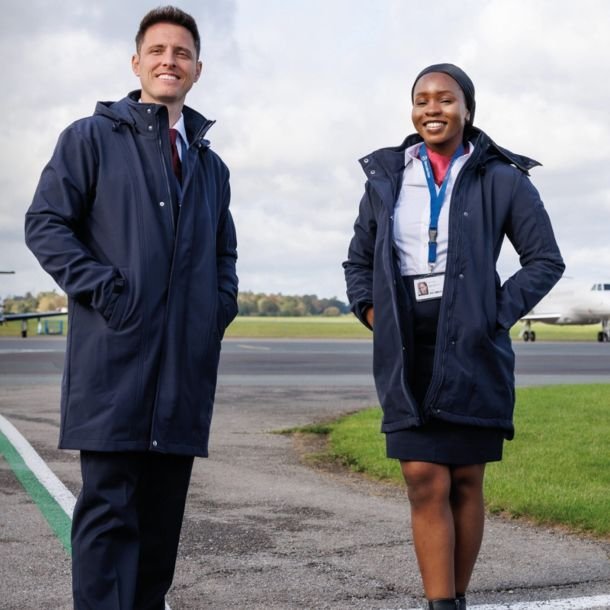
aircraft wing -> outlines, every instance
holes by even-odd
[[[17,314],[0,314],[0,323],[4,322],[25,320],[32,319],[41,319],[49,317],[62,316],[66,316],[68,312],[64,311],[59,312],[57,311],[50,312],[32,312]]]
[[[531,312],[519,320],[524,321],[537,321],[551,323],[555,323],[563,316],[559,313],[539,313]]]

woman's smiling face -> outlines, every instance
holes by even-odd
[[[451,156],[462,142],[465,125],[471,116],[466,104],[464,94],[457,82],[447,74],[439,72],[431,72],[421,77],[415,85],[413,95],[412,121],[415,128],[429,149],[440,154]]]

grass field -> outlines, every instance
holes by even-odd
[[[21,337],[21,321],[11,321],[9,322],[4,322],[0,327],[0,337],[4,336],[9,337]],[[64,335],[67,328],[67,314],[65,317],[59,316],[48,320],[49,328],[53,329],[56,328],[59,321],[63,321]],[[27,331],[28,337],[34,336],[37,334],[38,324],[38,320],[34,319],[27,320]]]
[[[238,316],[227,330],[226,336],[236,338],[281,338],[370,339],[372,335],[352,314],[335,317],[246,317]],[[531,327],[536,331],[538,341],[596,341],[600,325],[570,326],[557,326],[541,324],[535,324]],[[21,322],[9,322],[0,326],[0,336],[20,336]],[[28,336],[35,336],[37,329],[37,320],[29,320],[28,325]],[[519,332],[523,329],[523,324],[517,324],[511,331],[512,340],[519,341]]]
[[[610,537],[610,452],[608,442],[610,435],[610,385],[562,386],[518,389],[515,422],[517,433],[513,441],[505,443],[503,462],[490,464],[487,469],[486,486],[487,507],[492,512],[528,518],[538,523],[566,526],[574,531],[591,533],[603,537]],[[338,460],[355,470],[376,478],[389,480],[404,485],[398,463],[385,457],[385,442],[380,430],[381,413],[379,408],[365,410],[330,423],[302,429],[303,431],[330,434],[328,454],[317,458]]]
[[[360,323],[352,314],[328,318],[316,317],[275,318],[269,317],[237,317],[227,330],[226,336],[244,338],[371,338],[371,332]],[[533,324],[532,328],[536,331],[538,341],[596,341],[600,325],[570,326],[559,326],[540,324]],[[517,324],[511,331],[512,340],[519,340],[519,334],[523,328],[523,324]]]

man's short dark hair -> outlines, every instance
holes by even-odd
[[[137,52],[139,53],[146,31],[152,26],[158,23],[169,23],[181,26],[187,29],[193,35],[197,58],[199,58],[201,47],[200,37],[197,25],[193,17],[189,14],[174,6],[166,6],[156,8],[148,12],[143,18],[141,22],[135,38]]]

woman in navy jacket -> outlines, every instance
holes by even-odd
[[[344,268],[351,307],[357,317],[374,332],[374,378],[383,413],[382,430],[386,435],[388,457],[399,459],[408,489],[415,549],[430,609],[466,608],[465,594],[482,540],[484,519],[483,482],[485,463],[501,459],[503,440],[513,438],[514,357],[509,336],[510,327],[531,309],[558,280],[565,268],[545,209],[527,174],[538,163],[497,146],[485,133],[473,126],[475,107],[474,84],[461,69],[451,64],[436,64],[421,71],[412,89],[412,119],[416,132],[397,147],[379,149],[359,161],[368,177]],[[520,269],[502,284],[495,267],[505,235],[519,254]]]

